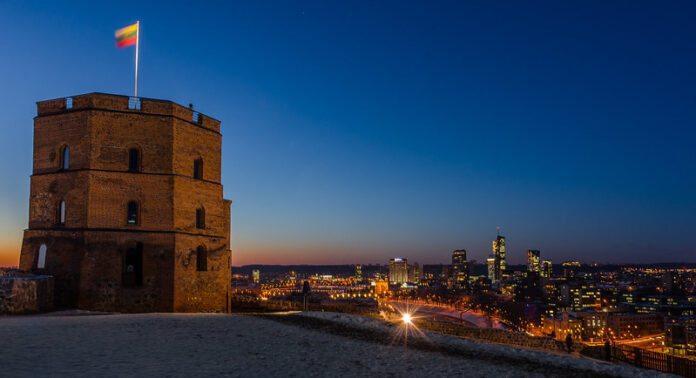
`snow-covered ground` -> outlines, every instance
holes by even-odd
[[[495,360],[498,356],[503,357],[513,364],[515,360],[520,361],[520,365],[528,364],[553,367],[572,370],[577,372],[584,371],[591,375],[605,375],[627,377],[645,377],[661,375],[657,372],[637,368],[623,364],[615,364],[582,357],[533,350],[501,345],[491,344],[425,331],[415,330],[413,325],[393,324],[376,319],[357,315],[322,312],[305,312],[300,314],[302,316],[327,320],[333,323],[341,323],[353,327],[375,332],[388,332],[395,335],[401,335],[399,339],[403,342],[407,328],[410,342],[420,339],[439,349],[458,352],[467,356],[475,356],[481,359],[488,359]]]
[[[398,327],[371,318],[327,313],[304,313],[300,315],[279,315],[275,318],[217,314],[166,314],[0,317],[0,376],[16,377],[95,376],[199,376],[205,375],[251,377],[318,376],[537,376],[559,375],[559,369],[549,370],[514,360],[498,362],[482,353],[481,358],[406,347],[396,338],[392,344],[386,344],[334,333],[324,327],[296,323],[326,322],[367,334],[394,330]],[[435,346],[451,343],[469,348],[491,348],[496,353],[531,353],[531,351],[513,352],[514,348],[486,345],[447,336],[427,334]],[[635,377],[653,375],[648,371],[626,368]],[[560,363],[555,358],[564,356],[549,357],[548,363]]]

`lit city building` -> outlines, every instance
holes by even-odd
[[[528,271],[537,273],[541,273],[540,251],[538,250],[528,250],[527,253],[527,269]]]
[[[389,282],[385,280],[376,280],[375,282],[374,280],[375,290],[375,294],[379,296],[384,295],[389,293]]]
[[[553,335],[559,340],[564,340],[567,334],[571,334],[574,339],[585,341],[620,340],[630,340],[640,337],[655,335],[664,332],[664,317],[658,314],[635,314],[603,312],[589,310],[567,311],[554,317],[546,317],[543,322],[544,334]]]
[[[356,265],[355,272],[355,276],[357,281],[360,282],[362,281],[362,266],[360,265]]]
[[[580,262],[574,261],[567,261],[562,263],[564,277],[569,278],[574,278],[578,269],[579,269],[581,265]]]
[[[676,280],[676,276],[675,272],[671,271],[668,271],[663,274],[661,278],[661,287],[663,292],[666,293],[670,293],[672,292],[675,285]]]
[[[492,242],[492,250],[495,260],[495,283],[501,280],[505,271],[506,267],[505,236],[498,235],[495,241]]]
[[[548,277],[548,278],[552,277],[553,270],[552,267],[552,262],[548,260],[545,260],[541,262],[541,268],[540,273],[541,277]]]
[[[601,307],[601,294],[599,289],[595,287],[589,287],[582,285],[580,293],[580,308],[585,309],[591,308],[600,309]]]
[[[408,267],[406,258],[391,258],[389,266],[389,284],[402,284],[408,282]]]
[[[665,345],[670,353],[683,356],[696,356],[696,324],[674,323],[666,323]]]
[[[487,259],[488,277],[491,282],[492,283],[496,283],[495,266],[496,258],[492,255],[490,255]]]
[[[254,269],[253,271],[252,269],[252,279],[253,283],[257,283],[256,284],[260,283],[260,272],[258,269]]]
[[[422,267],[421,267],[417,262],[412,265],[408,265],[408,282],[416,284],[420,283],[420,282],[423,277]]]
[[[453,251],[452,256],[452,273],[454,284],[458,287],[465,287],[468,282],[468,267],[465,249],[461,249]]]

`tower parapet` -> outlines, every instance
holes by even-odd
[[[153,99],[140,97],[136,98],[127,96],[94,92],[86,94],[41,101],[37,102],[37,117],[48,116],[62,113],[89,110],[108,110],[129,113],[147,114],[153,116],[165,116],[174,117],[184,121],[189,122],[216,132],[220,131],[220,121],[209,116],[197,112],[190,107],[185,107],[168,100]]]

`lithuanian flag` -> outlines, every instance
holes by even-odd
[[[137,43],[138,23],[131,25],[118,30],[115,32],[116,42],[116,47],[120,48],[129,46]]]

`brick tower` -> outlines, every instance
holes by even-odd
[[[34,148],[30,195],[29,228],[25,230],[20,260],[21,269],[55,276],[55,301],[58,306],[121,312],[170,312],[227,311],[230,277],[230,201],[223,199],[221,180],[221,145],[220,122],[169,101],[92,93],[84,95],[38,102],[34,126]]]

